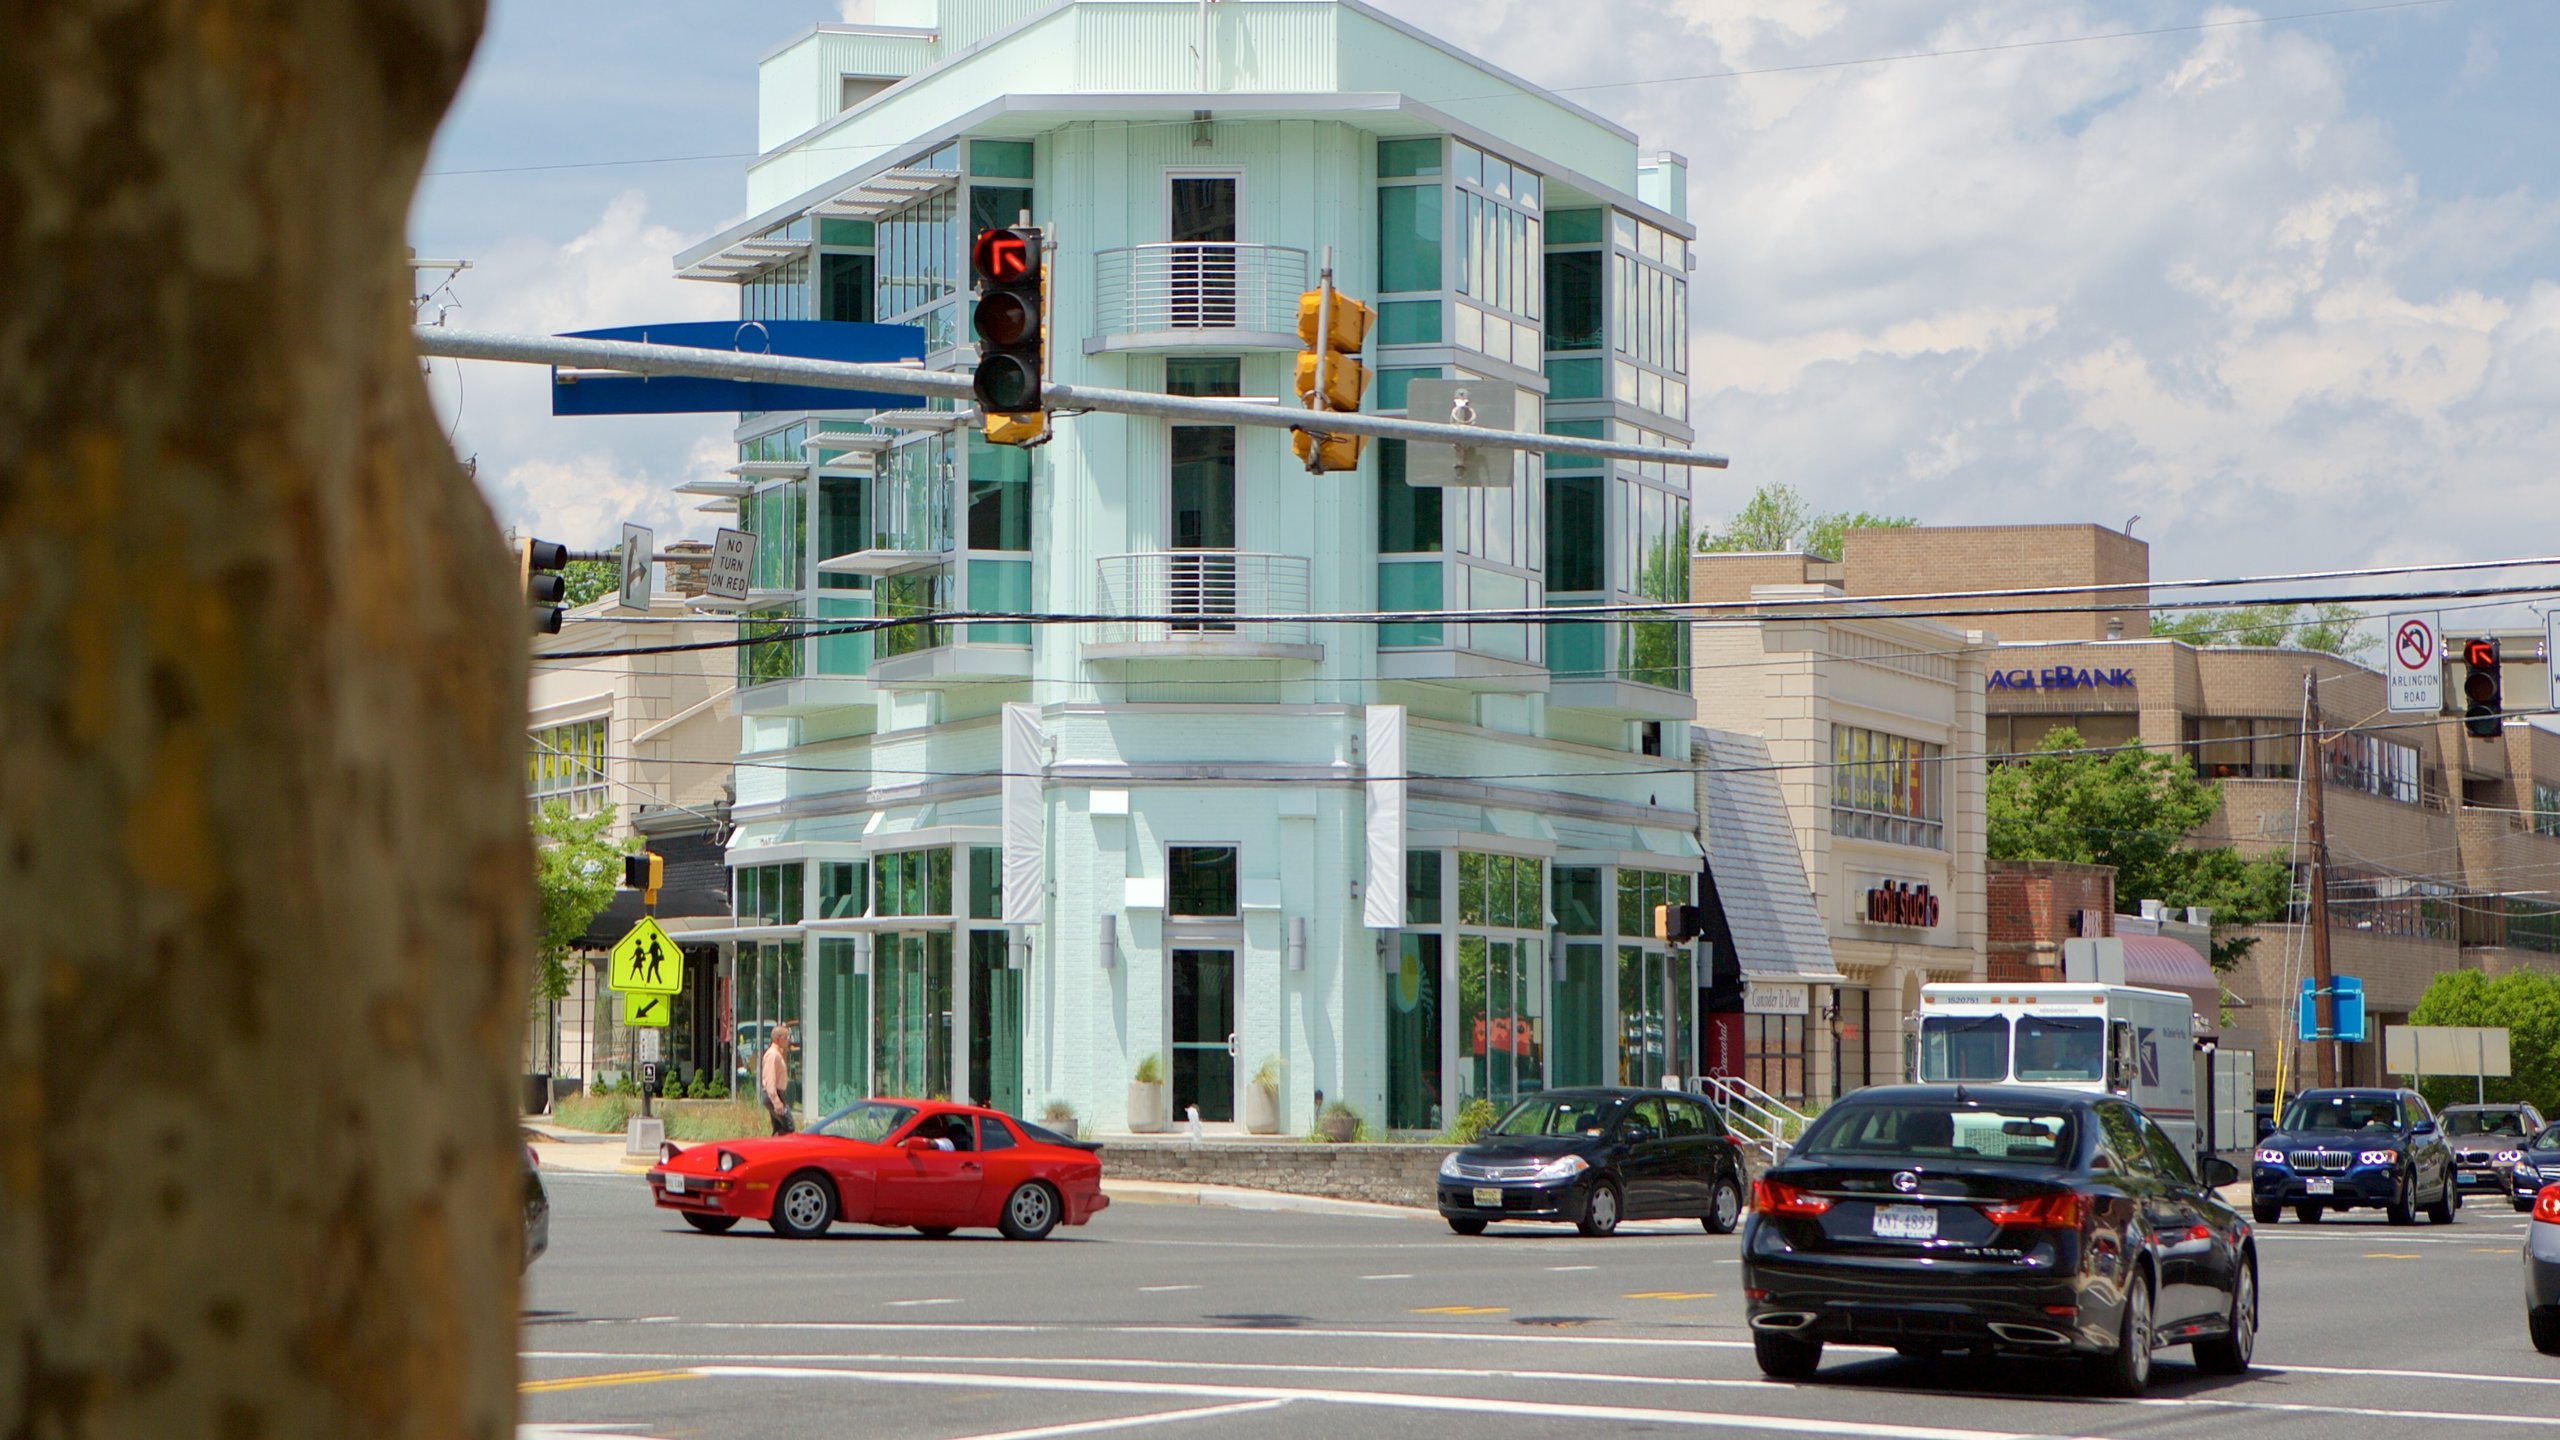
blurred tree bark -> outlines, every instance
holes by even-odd
[[[533,911],[523,781],[524,613],[490,515],[438,433],[412,346],[403,227],[429,144],[478,38],[482,0],[0,0],[0,903],[0,1435],[15,1437],[476,1437],[503,1440],[513,1429],[521,1184],[511,1130]]]

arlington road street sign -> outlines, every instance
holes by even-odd
[[[625,992],[623,996],[623,1022],[628,1027],[646,1029],[668,1026],[677,997],[669,994],[656,992]]]
[[[680,948],[654,918],[644,916],[611,950],[610,987],[628,994],[681,994],[683,987],[683,957]]]

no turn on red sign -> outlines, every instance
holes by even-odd
[[[2442,706],[2443,655],[2436,615],[2391,615],[2386,628],[2388,709],[2392,713],[2441,713]]]

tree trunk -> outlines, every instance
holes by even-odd
[[[0,0],[0,1435],[15,1437],[505,1437],[513,1425],[520,1180],[512,1130],[534,911],[523,783],[524,614],[491,518],[437,431],[411,343],[402,227],[428,144],[479,34],[480,0]]]

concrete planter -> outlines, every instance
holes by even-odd
[[[1156,1133],[1166,1130],[1163,1087],[1161,1083],[1131,1082],[1127,1094],[1127,1123],[1132,1133]]]
[[[1249,1133],[1260,1135],[1278,1134],[1280,1129],[1279,1101],[1275,1089],[1257,1084],[1246,1087],[1245,1126]]]
[[[1358,1131],[1359,1121],[1356,1116],[1344,1114],[1328,1114],[1321,1117],[1317,1124],[1317,1131],[1326,1141],[1339,1144],[1352,1142]]]

